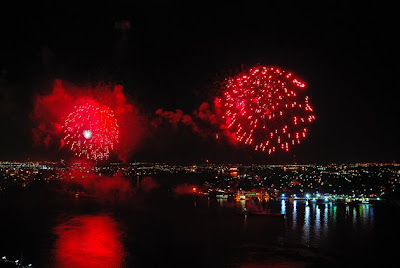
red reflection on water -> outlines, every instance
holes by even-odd
[[[55,246],[56,267],[72,267],[76,268],[83,267],[122,267],[124,258],[126,253],[121,241],[122,236],[117,222],[107,215],[101,215],[97,216],[78,216],[71,219],[66,222],[61,224],[53,230],[58,237]]]

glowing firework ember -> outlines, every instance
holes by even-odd
[[[74,108],[76,110],[69,114],[64,124],[65,144],[70,148],[72,152],[79,157],[83,157],[94,160],[103,160],[107,159],[117,143],[119,138],[119,126],[112,110],[106,106],[100,106],[95,103],[87,104]]]
[[[307,135],[308,127],[315,119],[314,111],[307,96],[302,95],[305,84],[288,72],[272,67],[257,66],[244,73],[239,74],[237,77],[227,79],[224,84],[222,97],[216,99],[215,103],[218,115],[223,121],[230,134],[239,142],[252,146],[257,150],[268,152],[270,154],[278,150],[289,151],[290,147],[301,142]]]
[[[85,130],[83,131],[83,135],[86,139],[90,139],[92,136],[92,132],[89,130]]]

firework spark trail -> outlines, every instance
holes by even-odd
[[[75,111],[69,114],[64,124],[64,142],[70,148],[72,152],[79,157],[83,157],[87,159],[96,160],[106,160],[114,149],[119,140],[119,126],[112,110],[106,106],[100,106],[94,102],[91,104],[87,104],[77,107]]]
[[[305,84],[291,73],[275,67],[257,66],[223,82],[220,89],[221,93],[214,100],[212,105],[204,101],[197,110],[193,111],[192,115],[185,114],[179,108],[175,112],[158,109],[155,113],[175,127],[179,124],[190,126],[195,133],[203,137],[213,136],[219,139],[224,136],[233,144],[242,144],[253,147],[257,151],[261,151],[271,154],[279,150],[287,152],[295,145],[300,143],[307,137],[309,125],[315,121],[314,110],[308,97],[304,95]]]
[[[303,96],[303,90],[306,85],[290,73],[275,67],[256,66],[248,71],[240,74],[233,78],[227,79],[224,84],[222,96],[216,99],[214,103],[218,116],[234,139],[241,143],[251,146],[256,150],[266,151],[270,154],[278,150],[289,151],[292,146],[296,144],[300,144],[303,139],[307,137],[308,127],[315,119],[314,110],[309,101],[308,96]]]
[[[147,120],[145,115],[140,112],[138,104],[125,94],[122,85],[107,83],[100,83],[95,86],[77,87],[65,81],[56,79],[54,83],[53,91],[48,94],[36,96],[33,110],[30,116],[34,123],[33,134],[33,140],[37,146],[45,145],[46,147],[53,148],[59,144],[59,149],[72,149],[73,153],[82,159],[93,160],[105,160],[114,155],[124,162],[128,161],[130,154],[141,146],[146,134]]]

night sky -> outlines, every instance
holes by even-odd
[[[131,160],[201,162],[209,158],[211,162],[304,163],[354,162],[365,161],[400,161],[398,134],[399,70],[398,33],[396,8],[382,1],[364,1],[357,3],[330,1],[269,1],[261,5],[254,2],[220,4],[188,1],[181,3],[172,1],[137,3],[110,1],[106,4],[95,3],[91,6],[72,5],[70,1],[57,1],[58,6],[35,3],[39,13],[28,7],[5,8],[1,17],[0,84],[0,160],[59,159],[59,152],[53,148],[34,147],[32,140],[32,123],[30,117],[35,95],[51,93],[54,79],[58,78],[80,85],[102,81],[110,81],[120,83],[146,116],[153,117],[156,109],[172,110],[181,109],[189,114],[204,101],[210,101],[217,92],[216,82],[257,64],[274,65],[294,72],[306,82],[308,95],[315,108],[317,119],[310,127],[309,138],[289,153],[269,156],[197,136],[188,129],[163,129],[149,133],[139,149],[132,154]],[[122,30],[114,26],[121,21],[130,21],[130,30]]]

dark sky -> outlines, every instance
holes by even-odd
[[[199,137],[187,130],[166,130],[162,133],[150,133],[141,149],[133,155],[132,160],[201,161],[207,158],[215,162],[323,162],[400,161],[398,137],[399,68],[398,33],[396,7],[382,1],[364,1],[357,3],[346,1],[271,1],[235,3],[231,1],[224,4],[188,1],[181,3],[170,1],[135,3],[131,1],[110,1],[106,4],[95,3],[91,6],[74,5],[69,1],[57,1],[58,5],[37,3],[31,7],[16,7],[3,10],[1,18],[0,71],[0,117],[1,123],[0,160],[57,157],[58,153],[46,148],[33,148],[31,131],[32,125],[29,115],[32,111],[34,96],[51,92],[53,80],[59,78],[78,84],[100,81],[114,81],[124,85],[127,93],[140,105],[143,113],[152,114],[158,108],[169,110],[179,108],[189,113],[215,94],[215,82],[255,64],[276,65],[294,72],[306,81],[308,93],[316,111],[317,121],[311,126],[309,138],[289,154],[278,154],[270,157],[241,148],[233,148]],[[122,31],[115,28],[115,23],[122,20],[130,21],[130,31]],[[41,11],[33,11],[33,7]]]

